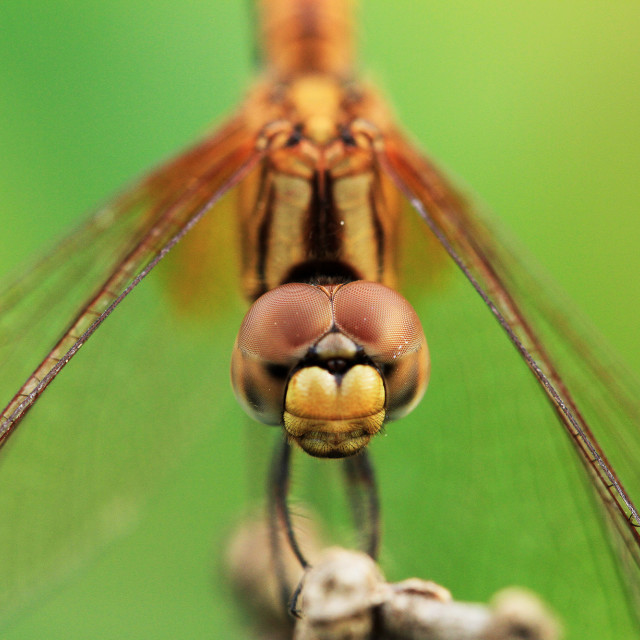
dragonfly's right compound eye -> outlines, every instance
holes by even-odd
[[[266,293],[256,300],[247,313],[240,328],[233,351],[231,370],[232,385],[238,400],[248,414],[264,424],[281,425],[282,421],[286,388],[290,372],[305,356],[316,341],[332,328],[332,315],[330,299],[322,288],[304,284],[293,283],[280,286]]]
[[[266,424],[282,424],[290,438],[312,455],[320,457],[345,457],[362,449],[381,428],[383,423],[406,414],[419,402],[426,388],[429,375],[428,348],[419,320],[410,304],[396,292],[378,283],[357,281],[342,285],[319,286],[295,283],[283,285],[263,295],[252,305],[241,326],[233,352],[231,370],[232,384],[238,400],[249,415]]]

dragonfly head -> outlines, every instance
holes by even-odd
[[[234,349],[231,370],[232,382],[236,396],[247,413],[263,423],[283,425],[288,437],[311,455],[318,457],[345,457],[359,452],[381,428],[385,422],[403,416],[417,405],[425,391],[429,375],[429,363],[427,343],[419,320],[411,305],[398,293],[379,283],[357,281],[338,285],[286,284],[267,292],[252,305],[241,326]]]

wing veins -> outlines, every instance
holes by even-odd
[[[524,319],[516,303],[507,291],[481,250],[468,235],[460,220],[458,209],[462,205],[429,163],[415,152],[404,140],[396,138],[394,142],[400,142],[400,149],[377,148],[378,161],[430,229],[500,324],[546,393],[580,454],[580,458],[592,477],[604,506],[611,512],[614,503],[619,516],[612,518],[636,564],[640,567],[640,532],[635,522],[640,522],[637,509],[609,463],[598,442],[576,405],[532,328]],[[478,258],[480,275],[490,285],[485,288],[466,263],[450,239],[449,235],[465,250]],[[531,343],[540,355],[539,359],[550,373],[545,372],[516,332],[511,315],[522,329],[526,341]],[[448,232],[445,222],[454,228]],[[437,221],[430,210],[440,217]],[[621,518],[627,526],[621,525]]]
[[[260,153],[253,154],[253,137],[249,137],[252,143],[234,148],[188,186],[173,204],[166,208],[130,250],[129,254],[108,277],[101,287],[89,298],[70,326],[29,377],[2,412],[3,419],[0,423],[0,447],[13,432],[28,410],[51,382],[88,339],[128,294],[132,291],[225,193],[247,175],[262,157]],[[162,245],[153,251],[154,256],[121,293],[116,293],[120,286],[129,279],[141,257],[148,253],[148,246],[165,238],[160,231],[162,221],[169,229],[174,221],[172,215],[184,208],[185,198],[188,205],[190,196],[197,196],[204,190],[203,202],[196,200],[195,206],[188,208],[186,222]],[[81,326],[88,316],[99,312],[93,308],[101,298],[111,298],[102,301],[102,305],[109,304],[85,330]],[[218,183],[211,192],[208,179]],[[61,353],[69,339],[73,342],[65,352]],[[49,369],[48,362],[56,362]],[[80,325],[80,331],[74,331]]]

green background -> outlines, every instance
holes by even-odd
[[[621,0],[518,3],[503,1],[420,2],[371,0],[361,6],[361,60],[392,100],[399,118],[429,152],[464,180],[547,268],[635,370],[640,362],[638,275],[639,266],[637,189],[640,154],[640,10],[635,2]],[[239,102],[252,73],[252,31],[247,2],[224,2],[51,2],[10,0],[0,4],[0,265],[7,271],[69,227],[83,212],[150,166],[186,144]],[[49,585],[26,606],[15,610],[3,638],[107,638],[232,637],[240,619],[221,579],[211,577],[219,549],[247,493],[260,494],[260,488],[248,487],[245,450],[256,431],[237,428],[242,419],[226,382],[227,355],[239,320],[234,306],[211,330],[218,387],[205,402],[215,402],[218,424],[204,424],[178,469],[148,489],[151,504],[136,532],[105,548],[61,584]],[[411,554],[423,554],[424,525],[413,509],[403,505],[396,491],[383,492],[388,550],[385,569],[397,579],[413,571]],[[383,484],[409,468],[423,470],[424,454],[390,430],[382,446],[377,446]],[[463,598],[486,597],[481,590],[460,586],[455,593]],[[408,551],[404,557],[392,549],[400,539]],[[18,527],[39,521],[27,513]],[[394,538],[394,531],[404,528],[405,538]],[[415,563],[424,578],[428,570]],[[444,585],[457,587],[455,577]]]

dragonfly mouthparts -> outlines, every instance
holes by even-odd
[[[287,388],[283,420],[286,433],[309,454],[318,457],[345,457],[358,453],[381,428],[385,418],[385,390],[383,381],[378,371],[371,365],[357,364],[339,375],[319,366],[302,367],[292,376]]]

